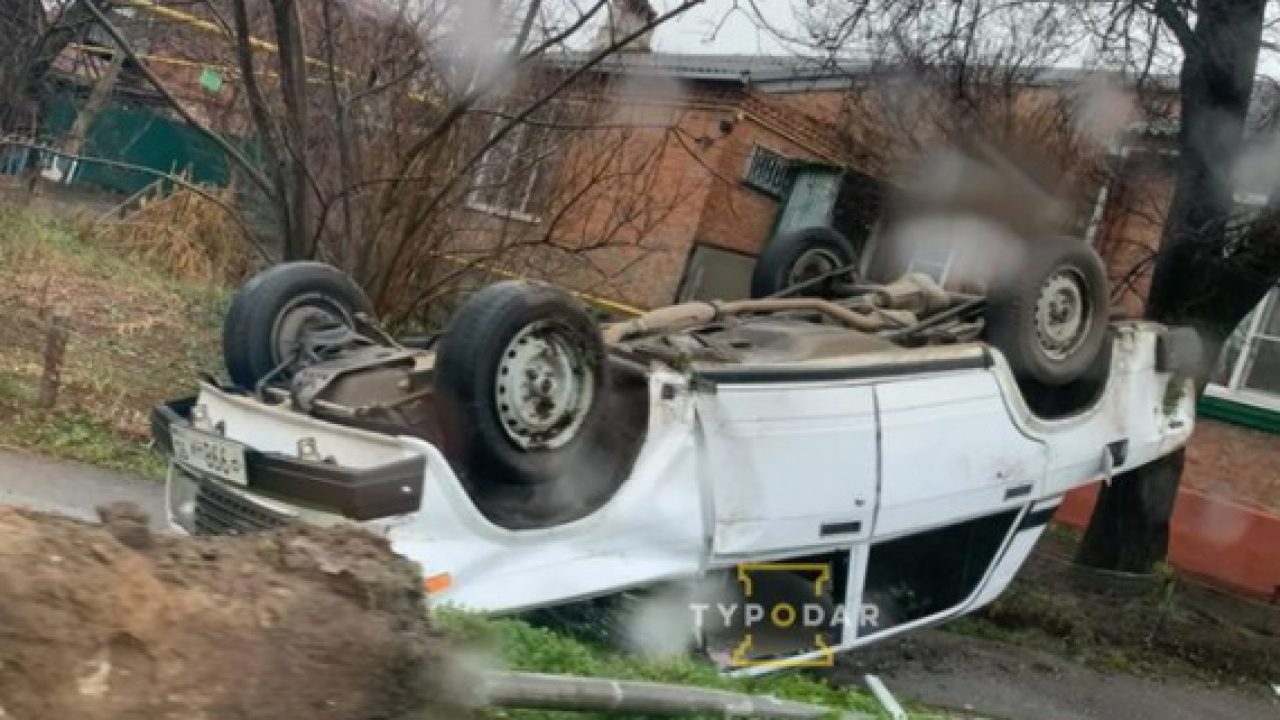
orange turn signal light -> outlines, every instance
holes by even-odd
[[[452,576],[448,573],[440,573],[423,578],[423,588],[429,593],[436,593],[441,592],[449,588],[452,584]]]

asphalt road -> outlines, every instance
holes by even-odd
[[[1093,670],[1071,660],[1027,648],[929,630],[843,656],[833,673],[835,681],[860,685],[863,673],[878,673],[899,698],[1003,720],[1280,720],[1280,702],[1268,688],[1212,687]],[[96,521],[95,506],[114,501],[132,501],[148,512],[155,528],[163,527],[163,484],[77,464],[0,449],[0,505],[14,505]]]
[[[1280,720],[1280,701],[1271,689],[1260,683],[1241,686],[1212,686],[1189,680],[1173,680],[1114,672],[1103,672],[1051,653],[1005,643],[958,635],[934,629],[915,633],[842,656],[833,672],[836,682],[856,683],[866,673],[878,674],[895,694],[924,704],[977,713],[982,716],[1010,720]]]
[[[95,507],[117,501],[133,502],[149,514],[153,528],[164,529],[164,496],[162,483],[132,477],[82,464],[60,461],[21,452],[0,449],[0,505],[9,505],[62,514],[90,521],[97,521]]]

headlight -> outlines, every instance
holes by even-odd
[[[190,534],[196,534],[195,514],[198,485],[194,479],[174,463],[170,462],[166,485],[167,506],[168,518],[171,524],[177,525]]]

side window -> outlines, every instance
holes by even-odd
[[[700,622],[706,652],[727,667],[741,667],[771,663],[784,665],[788,657],[839,647],[846,639],[845,619],[849,610],[845,606],[850,576],[850,553],[843,550],[767,563],[745,563],[718,577],[718,586],[710,586],[709,595],[715,599],[718,609],[705,608]],[[758,607],[767,617],[775,612],[794,613],[792,621],[782,625],[772,622],[748,622],[745,614],[747,605]]]
[[[858,636],[864,637],[937,614],[957,606],[973,594],[995,560],[1020,512],[1015,509],[877,544],[870,549],[862,599],[863,611],[858,615]]]
[[[537,221],[542,212],[555,177],[555,162],[559,155],[560,141],[545,125],[534,123],[521,123],[511,129],[483,155],[476,169],[470,195],[467,200],[468,207],[474,210],[530,221]],[[506,124],[505,118],[496,117],[492,123],[490,137]]]

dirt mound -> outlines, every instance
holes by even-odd
[[[295,528],[243,538],[200,539],[151,536],[141,513],[131,506],[102,508],[103,527],[25,511],[0,508],[0,717],[6,720],[164,718],[307,720],[391,718],[416,710],[415,718],[454,717],[441,701],[445,666],[439,638],[429,629],[417,568],[392,553],[385,541],[358,529]]]

